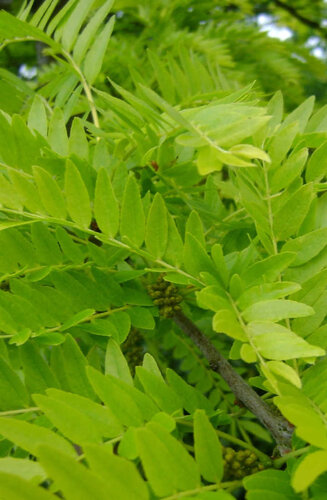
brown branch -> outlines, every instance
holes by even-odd
[[[221,375],[237,398],[240,401],[251,411],[270,432],[275,440],[281,455],[287,453],[291,447],[291,439],[293,432],[293,428],[285,418],[275,414],[268,404],[262,400],[250,385],[236,372],[232,366],[221,354],[212,343],[198,328],[194,323],[181,312],[178,312],[174,317],[174,321],[181,329],[198,347],[208,361],[211,369]]]
[[[277,6],[286,11],[295,18],[303,24],[313,29],[318,31],[325,36],[327,35],[326,29],[325,29],[321,26],[319,22],[309,19],[304,16],[295,8],[289,4],[283,2],[279,0],[273,0],[273,2]]]

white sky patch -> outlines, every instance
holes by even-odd
[[[325,59],[326,57],[326,53],[323,48],[319,47],[315,47],[311,52],[314,56],[320,59]]]
[[[316,36],[310,36],[306,42],[306,46],[309,48],[313,48],[317,46],[320,42],[320,38]]]
[[[279,39],[283,41],[291,38],[293,34],[292,30],[286,27],[281,27],[277,26],[274,22],[273,16],[266,14],[259,14],[257,17],[257,21],[260,27],[260,31],[267,32],[268,36]]]
[[[37,74],[37,69],[35,66],[31,67],[29,67],[25,64],[23,64],[19,67],[18,72],[19,76],[29,80],[29,79],[33,79]]]

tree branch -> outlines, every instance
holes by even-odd
[[[295,18],[303,24],[313,29],[318,31],[325,36],[327,35],[326,29],[325,29],[321,26],[319,22],[309,19],[304,16],[295,8],[289,4],[283,2],[279,0],[273,0],[273,2],[277,6],[286,11]]]
[[[232,366],[222,355],[205,335],[200,331],[196,325],[181,312],[178,312],[174,317],[174,321],[181,329],[198,347],[208,361],[211,369],[221,375],[237,398],[240,401],[251,411],[270,432],[274,438],[281,455],[287,453],[291,447],[291,439],[293,432],[293,428],[284,417],[275,414],[268,404],[262,400],[250,385],[236,372]]]

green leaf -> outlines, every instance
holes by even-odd
[[[282,205],[274,217],[274,230],[279,240],[285,240],[291,236],[296,235],[300,227],[307,214],[314,196],[312,184],[306,184],[299,189],[289,197],[287,201]]]
[[[86,320],[90,320],[96,311],[93,309],[86,309],[77,313],[70,318],[65,321],[60,328],[60,331],[64,331],[67,330],[80,323],[82,323]]]
[[[266,442],[270,443],[274,442],[273,441],[270,434],[267,430],[257,423],[253,421],[242,419],[242,423],[241,424],[244,429],[258,438]]]
[[[48,139],[51,146],[54,151],[60,155],[64,157],[68,155],[68,139],[67,134],[63,112],[57,107],[53,112],[49,125]]]
[[[286,242],[282,249],[283,253],[285,251],[294,252],[296,253],[296,257],[290,265],[290,267],[303,265],[317,255],[324,249],[327,244],[327,228],[322,228],[308,233],[294,239],[290,239],[290,240]]]
[[[293,487],[296,492],[301,492],[307,489],[316,479],[319,475],[327,471],[327,451],[316,451],[316,452],[308,454],[300,463],[297,468],[296,468],[291,481]]]
[[[22,500],[24,497],[24,500],[54,500],[55,496],[48,491],[43,488],[39,487],[20,477],[11,473],[1,472],[0,473],[0,495],[3,499],[10,500]]]
[[[314,106],[315,98],[314,96],[310,96],[294,110],[289,114],[287,116],[279,129],[282,131],[290,124],[295,122],[298,124],[299,132],[303,133],[311,114]]]
[[[128,364],[117,342],[113,339],[109,339],[107,345],[105,360],[105,373],[111,375],[120,379],[124,381],[129,385],[133,386],[133,379],[132,379]]]
[[[298,123],[295,122],[290,124],[286,127],[282,129],[279,128],[276,134],[274,135],[268,148],[268,154],[271,159],[272,163],[277,165],[279,163],[285,158],[292,145],[296,135],[298,131]]]
[[[147,428],[142,428],[137,430],[136,435],[136,441],[138,452],[141,458],[145,474],[154,493],[160,497],[171,495],[171,494],[176,492],[176,483],[174,466],[171,459],[171,455],[164,442],[153,432]]]
[[[31,233],[32,241],[35,247],[38,259],[39,262],[43,264],[58,264],[62,262],[62,255],[60,249],[56,240],[53,236],[49,230],[46,225],[41,222],[35,222],[31,227]]]
[[[94,214],[98,225],[100,229],[104,234],[107,234],[114,239],[119,227],[119,210],[118,205],[112,186],[110,179],[105,169],[101,168],[98,172],[95,191],[94,206]]]
[[[1,410],[9,410],[21,408],[28,406],[29,402],[29,397],[24,385],[21,380],[17,373],[16,374],[2,356],[0,359],[0,406]]]
[[[143,367],[136,367],[136,372],[137,376],[141,383],[143,387],[145,392],[153,399],[160,409],[170,414],[179,411],[182,407],[182,403],[179,398],[176,394],[162,379],[162,378],[147,370]]]
[[[30,212],[35,213],[44,213],[44,208],[43,206],[37,190],[33,182],[24,175],[24,173],[15,170],[11,170],[9,174],[13,185],[22,203]]]
[[[82,120],[76,117],[73,120],[72,126],[70,131],[69,144],[69,150],[71,155],[74,154],[78,157],[88,160],[89,156],[89,148]]]
[[[36,484],[43,482],[46,478],[45,472],[38,462],[33,461],[29,459],[25,459],[9,457],[0,458],[0,473],[12,474],[28,481],[34,482]],[[1,494],[1,487],[0,489],[0,496]]]
[[[48,125],[47,120],[46,109],[43,100],[40,96],[36,94],[33,100],[28,116],[28,125],[30,129],[35,130],[45,137],[47,136],[47,131]]]
[[[71,444],[62,437],[49,429],[20,420],[9,418],[2,418],[0,421],[0,431],[1,435],[13,442],[33,455],[38,456],[38,447],[41,445],[50,445],[54,451],[55,455],[60,452],[71,457],[75,457],[76,455],[75,451]]]
[[[161,258],[165,252],[167,244],[168,233],[167,210],[162,196],[158,193],[156,193],[151,204],[146,224],[145,241],[146,246],[151,255],[157,259]]]
[[[90,500],[91,497],[94,500],[101,500],[110,497],[111,493],[105,481],[96,474],[88,469],[83,465],[65,454],[56,450],[52,446],[42,445],[38,449],[38,454],[40,462],[50,477],[54,479],[57,487],[64,493],[65,497],[71,500]]]
[[[211,273],[214,277],[217,272],[213,263],[205,250],[199,241],[191,234],[187,233],[185,237],[184,253],[184,257],[183,259],[186,270],[191,274],[198,277],[200,273],[205,271]]]
[[[94,426],[96,426],[97,430],[102,436],[112,438],[121,434],[123,430],[121,425],[108,407],[99,404],[85,397],[60,390],[54,389],[48,389],[47,394],[54,399],[62,402],[86,416],[92,420]]]
[[[15,190],[13,186],[7,179],[4,175],[0,174],[0,204],[11,209],[21,211],[22,207],[21,199]]]
[[[224,257],[221,245],[217,243],[212,246],[211,251],[211,256],[221,279],[222,282],[226,287],[228,283],[229,274]]]
[[[59,387],[58,381],[50,369],[47,363],[36,346],[34,341],[32,340],[24,344],[20,349],[20,353],[24,371],[25,383],[30,393],[38,393],[43,392],[50,387]]]
[[[247,332],[253,343],[261,354],[268,359],[277,360],[284,360],[293,359],[300,357],[323,356],[326,352],[319,347],[313,346],[308,343],[303,339],[287,328],[286,328],[279,324],[271,323],[265,318],[264,322],[256,322],[250,323],[247,327]]]
[[[83,59],[85,55],[96,35],[98,30],[105,19],[109,13],[113,4],[113,0],[107,0],[93,15],[81,34],[78,37],[73,49],[73,54],[75,61],[79,64]]]
[[[145,353],[142,365],[144,369],[151,373],[160,378],[161,381],[164,382],[164,379],[161,372],[159,367],[156,361],[152,355],[148,353]]]
[[[310,400],[300,391],[293,388],[295,392],[293,396],[286,396],[273,398],[275,403],[282,413],[292,424],[296,426],[296,434],[302,439],[319,448],[327,449],[327,440],[326,425],[318,408],[315,408]]]
[[[202,408],[209,414],[213,413],[213,409],[208,399],[198,390],[189,384],[181,377],[174,371],[168,368],[166,372],[167,380],[170,386],[179,397],[182,402],[183,406],[187,412],[192,413],[197,409]]]
[[[319,182],[322,178],[326,176],[327,170],[327,141],[317,148],[311,156],[308,162],[306,169],[306,182],[314,181]]]
[[[139,188],[133,175],[130,175],[127,181],[123,197],[121,213],[121,218],[120,231],[122,238],[126,238],[131,243],[137,247],[140,247],[143,243],[145,231],[145,219],[142,201],[139,192]]]
[[[221,288],[215,285],[203,288],[200,292],[196,292],[196,296],[198,305],[203,308],[212,310],[216,312],[222,309],[233,309],[230,303],[227,295],[225,291]]]
[[[197,159],[197,167],[200,175],[206,175],[212,172],[221,170],[223,166],[221,159],[217,154],[216,149],[209,146],[205,146],[200,149]]]
[[[264,498],[268,500],[300,500],[300,497],[295,493],[290,484],[290,477],[288,471],[285,471],[270,469],[251,475],[247,476],[243,479],[243,483],[247,491],[246,495],[248,500],[261,500]]]
[[[242,294],[238,297],[237,302],[239,307],[243,310],[252,305],[261,301],[281,298],[287,296],[296,292],[300,290],[301,286],[296,283],[289,282],[283,281],[285,282],[273,283],[265,283],[249,288]]]
[[[296,254],[292,252],[285,252],[270,256],[260,261],[256,262],[242,272],[241,276],[248,285],[254,285],[262,282],[262,277],[265,277],[267,281],[272,281],[276,279],[283,270],[289,266],[291,262],[296,258]]]
[[[188,233],[192,234],[202,245],[205,250],[206,247],[205,238],[204,234],[203,225],[200,217],[198,213],[194,210],[192,210],[186,222],[185,230],[185,234]]]
[[[195,458],[198,465],[200,473],[205,480],[213,483],[221,481],[223,473],[222,447],[215,431],[208,418],[203,410],[197,410],[194,414],[194,440]]]
[[[27,342],[27,341],[30,337],[32,333],[32,331],[28,328],[24,328],[26,329],[21,330],[14,335],[13,336],[9,341],[9,344],[14,344],[17,346],[22,345]]]
[[[64,370],[66,378],[68,379],[70,391],[92,399],[96,398],[94,392],[88,380],[86,373],[87,362],[80,349],[76,341],[68,334],[66,334],[66,338],[64,343],[60,348],[62,355],[63,365],[60,370]]]
[[[290,382],[294,385],[300,389],[302,385],[301,380],[297,372],[290,366],[285,363],[278,361],[270,361],[265,365],[274,373],[282,377]]]
[[[84,228],[89,228],[91,220],[91,210],[88,192],[81,175],[76,166],[69,160],[66,162],[65,183],[65,190],[68,212],[73,221],[80,226]]]
[[[314,310],[309,306],[305,304],[289,300],[263,300],[265,301],[258,302],[250,306],[243,312],[243,316],[246,321],[279,321],[286,318],[292,318],[308,316],[314,314]]]
[[[142,307],[132,307],[127,310],[128,313],[131,319],[131,324],[136,328],[140,328],[152,330],[155,328],[155,322],[153,316],[150,311],[146,308]]]
[[[91,383],[99,397],[110,409],[121,423],[128,426],[138,426],[143,424],[143,418],[140,410],[137,404],[132,397],[133,391],[131,395],[125,388],[130,386],[127,384],[123,385],[118,383],[118,380],[111,376],[104,376],[98,371],[91,367],[88,367],[88,375]]]
[[[244,341],[248,340],[247,339],[246,335],[241,325],[237,319],[234,312],[229,309],[221,309],[214,315],[213,320],[213,330],[219,333],[224,333],[233,338],[239,340]]]
[[[164,256],[164,259],[168,262],[176,266],[176,267],[180,267],[183,259],[183,242],[174,220],[172,216],[167,211],[168,221],[168,227],[167,244]]]
[[[74,10],[70,14],[65,23],[63,27],[62,34],[61,42],[66,51],[69,52],[73,46],[76,39],[77,39],[79,31],[88,14],[94,3],[94,0],[79,0],[76,5]]]
[[[97,426],[90,417],[75,407],[75,408],[67,404],[63,401],[57,399],[38,394],[32,396],[36,404],[44,413],[59,431],[67,438],[73,442],[81,444],[89,442],[95,442],[100,443],[102,439],[101,433]]]
[[[70,260],[75,264],[81,264],[84,260],[84,256],[82,250],[82,245],[75,243],[72,236],[64,229],[62,227],[58,226],[55,234],[62,251],[66,257]]]
[[[138,429],[136,433],[137,441],[137,446],[146,475],[153,490],[159,496],[165,496],[170,494],[174,491],[194,490],[200,483],[200,479],[197,466],[193,458],[189,455],[184,447],[177,439],[173,437],[159,424],[150,422],[145,428]]]
[[[33,169],[33,173],[41,200],[43,205],[49,214],[50,215],[56,218],[65,219],[67,214],[65,204],[64,198],[60,188],[54,178],[43,168],[34,166]]]
[[[273,192],[277,192],[286,187],[290,185],[294,179],[298,177],[302,172],[308,157],[308,148],[303,148],[298,151],[296,151],[292,154],[285,160],[280,168],[276,168],[271,180],[270,185]]]
[[[250,159],[259,159],[266,162],[270,163],[271,159],[270,161],[269,155],[266,152],[259,148],[249,144],[240,144],[238,145],[232,146],[230,149],[231,153],[234,153],[242,157],[244,157]]]
[[[257,355],[254,349],[251,345],[247,343],[243,343],[243,344],[240,349],[240,355],[241,359],[247,363],[255,363],[257,360]]]
[[[84,447],[87,460],[94,472],[104,479],[109,490],[114,493],[116,500],[124,500],[128,499],[135,500],[148,500],[149,494],[146,484],[139,474],[135,465],[131,462],[122,457],[114,455],[112,451],[102,446],[88,445]]]
[[[93,84],[101,70],[103,62],[107,49],[114,26],[115,22],[115,16],[112,16],[109,21],[98,35],[95,40],[92,46],[88,52],[85,58],[83,67],[85,76],[87,81],[91,84]]]
[[[33,26],[16,18],[3,10],[0,13],[0,26],[1,38],[7,38],[9,39],[23,37],[31,37],[44,42],[45,44],[52,45],[57,48],[57,44],[54,43],[53,40],[40,30]]]

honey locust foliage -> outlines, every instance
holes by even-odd
[[[113,13],[120,9],[112,1],[70,0],[59,10],[56,0],[45,0],[38,9],[26,2],[16,17],[0,11],[0,36],[3,50],[15,42],[42,43],[53,62],[31,87],[3,69],[4,85],[10,88],[16,114],[4,103],[0,115],[0,499],[71,500],[190,498],[226,500],[246,495],[249,500],[267,497],[277,499],[322,499],[327,487],[327,363],[324,352],[327,347],[327,244],[326,191],[327,110],[315,107],[311,96],[291,112],[286,114],[280,90],[267,101],[255,84],[241,85],[236,75],[210,60],[216,41],[208,31],[176,32],[177,53],[160,31],[147,54],[142,77],[138,46],[133,54],[125,87],[123,51],[132,45],[126,25],[115,34]],[[174,320],[177,314],[192,321],[266,402],[278,418],[284,417],[294,428],[290,454],[271,460],[276,444],[258,417],[236,401],[232,391]],[[109,61],[122,61],[121,75],[111,74]],[[143,2],[143,23],[155,14]],[[103,70],[112,78],[108,84],[102,81]],[[163,11],[161,29],[168,12]],[[165,59],[161,57],[165,39]]]

